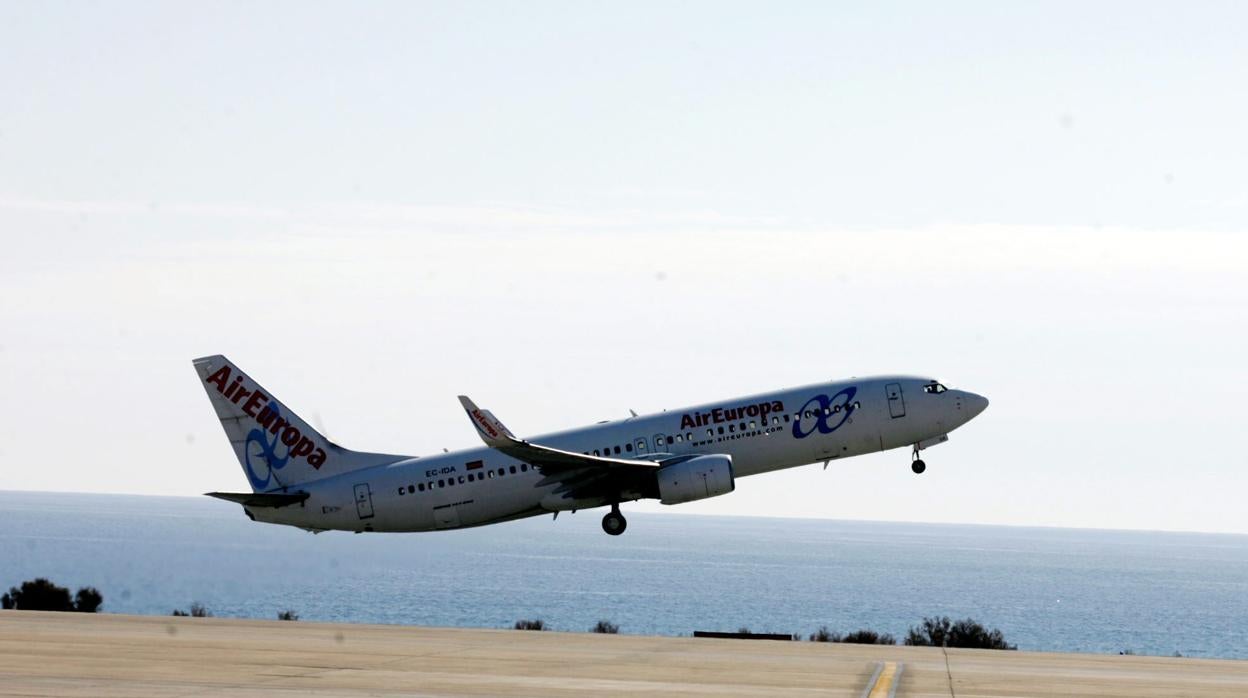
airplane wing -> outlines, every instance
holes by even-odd
[[[594,456],[561,450],[528,442],[517,438],[496,418],[487,410],[479,408],[466,396],[459,396],[459,400],[486,445],[512,457],[537,467],[545,475],[556,476],[580,469],[591,469],[600,476],[603,472],[651,472],[663,465],[662,461],[639,459],[622,459]],[[556,477],[562,481],[566,478]]]

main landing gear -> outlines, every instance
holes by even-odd
[[[602,528],[608,535],[617,536],[621,534],[626,530],[627,524],[625,517],[621,514],[618,504],[613,504],[610,512],[604,515],[602,522]]]
[[[911,469],[916,474],[922,474],[926,468],[924,461],[919,456],[919,449],[917,444],[913,446],[912,457],[912,462]]]

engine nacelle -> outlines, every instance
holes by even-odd
[[[735,485],[731,456],[723,455],[696,456],[689,460],[662,467],[657,474],[658,489],[661,503],[671,505],[722,495],[734,491]]]

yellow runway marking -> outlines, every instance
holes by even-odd
[[[883,665],[882,670],[878,673],[877,678],[867,694],[867,698],[892,698],[896,692],[895,683],[900,674],[899,664],[895,662],[888,662]]]

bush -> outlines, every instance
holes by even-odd
[[[295,611],[287,609],[289,610],[282,611],[277,614],[278,620],[287,621],[299,621],[299,615]]]
[[[207,610],[203,605],[198,602],[192,602],[189,613],[179,609],[175,609],[172,613],[173,616],[182,617],[212,617],[212,613]]]
[[[856,644],[896,645],[896,638],[889,634],[881,634],[874,631],[863,629],[844,635],[831,631],[825,626],[821,626],[817,631],[809,636],[809,641],[816,642],[849,643]]]
[[[809,640],[813,642],[839,642],[842,640],[842,636],[838,633],[830,631],[826,625],[820,627],[817,631],[809,636]]]
[[[72,612],[97,612],[102,605],[103,598],[99,591],[92,587],[79,588],[75,598],[71,596],[68,588],[58,586],[44,577],[22,583],[21,587],[13,587],[0,598],[0,605],[5,609]]]
[[[870,630],[863,629],[848,634],[841,638],[839,642],[857,644],[886,645],[896,645],[896,638],[890,634],[885,633],[883,634]]]
[[[589,630],[594,633],[609,634],[618,634],[619,630],[618,626],[606,620],[600,620]]]
[[[911,628],[905,640],[905,645],[1004,650],[1016,650],[1017,646],[1008,644],[999,629],[987,630],[980,624],[969,618],[953,622],[948,616],[942,617],[924,618],[921,626]]]
[[[526,630],[541,631],[546,630],[545,622],[540,619],[535,619],[531,620],[518,620],[514,625],[514,629],[519,630]]]
[[[80,612],[95,613],[102,606],[103,600],[102,594],[98,590],[93,587],[83,587],[78,590],[75,596],[74,610]]]

